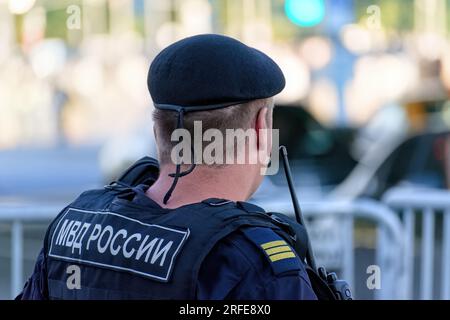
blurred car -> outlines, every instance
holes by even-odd
[[[385,191],[400,184],[411,184],[425,187],[446,189],[449,184],[450,131],[444,120],[445,103],[440,101],[423,103],[423,108],[419,117],[417,111],[412,112],[410,105],[390,104],[380,109],[365,126],[358,128],[324,127],[305,108],[292,106],[278,106],[274,110],[274,128],[279,129],[280,144],[287,147],[296,190],[301,201],[315,201],[327,197],[351,199],[361,197],[380,198]],[[253,197],[255,201],[266,201],[267,197],[281,199],[291,202],[282,164],[280,162],[280,169],[276,175],[268,176]],[[418,128],[417,121],[418,117],[422,122]]]
[[[137,133],[119,137],[114,137],[106,141],[99,150],[98,161],[104,183],[107,184],[115,180],[130,166],[139,159],[145,156],[157,157],[156,144],[154,137],[146,132]]]
[[[381,198],[384,193],[390,189],[397,186],[422,187],[444,189],[448,189],[449,161],[449,126],[446,117],[448,105],[445,101],[428,101],[394,106],[388,113],[386,108],[381,109],[364,130],[371,127],[371,124],[378,122],[382,125],[373,126],[372,134],[366,134],[364,143],[367,147],[359,158],[359,163],[343,183],[333,191],[333,196],[356,197],[369,197],[377,199]],[[358,140],[363,140],[360,134]]]
[[[322,125],[305,109],[299,106],[289,106],[279,105],[274,110],[274,129],[279,129],[279,144],[287,147],[289,159],[293,175],[293,179],[300,198],[312,200],[322,198],[343,181],[358,163],[350,151],[351,143],[356,132],[353,128],[328,128]],[[284,171],[281,163],[277,174],[265,178],[261,186],[252,198],[257,201],[266,197],[276,196],[286,197],[290,202]]]

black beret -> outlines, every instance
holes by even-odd
[[[205,34],[186,38],[174,43],[163,50],[156,56],[150,67],[147,82],[150,93],[156,108],[178,110],[182,106],[185,111],[208,110],[229,106],[253,100],[271,97],[282,91],[285,85],[285,79],[281,70],[277,64],[265,54],[232,38],[214,34]]]

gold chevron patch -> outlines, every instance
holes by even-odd
[[[275,240],[277,241],[273,241],[262,244],[261,245],[265,252],[269,257],[269,259],[273,262],[279,261],[284,259],[295,258],[296,256],[289,245],[283,240]]]

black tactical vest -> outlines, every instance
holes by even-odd
[[[131,167],[114,183],[97,190],[86,191],[60,213],[49,227],[44,241],[49,299],[195,299],[198,274],[203,260],[218,242],[240,228],[249,227],[266,227],[272,229],[294,247],[301,260],[305,261],[308,239],[304,227],[293,220],[279,213],[266,213],[263,209],[246,202],[233,202],[221,199],[211,199],[174,209],[161,208],[145,195],[145,190],[158,178],[159,168],[157,161],[147,156],[138,161]],[[319,299],[334,300],[335,296],[326,283],[312,268],[305,264],[313,288]],[[80,271],[81,280],[78,288],[76,283],[71,283],[69,278],[76,270]]]
[[[209,199],[202,202],[173,209],[167,209],[147,205],[152,201],[145,196],[144,192],[148,186],[142,185],[133,188],[116,183],[99,190],[87,191],[62,211],[51,225],[47,234],[45,250],[47,262],[49,297],[55,299],[195,299],[198,272],[205,257],[219,241],[240,228],[250,226],[271,228],[292,243],[295,232],[289,232],[289,225],[266,213],[260,208],[249,203],[233,202],[220,199]],[[79,288],[73,288],[66,282],[74,266],[80,268],[81,282]]]

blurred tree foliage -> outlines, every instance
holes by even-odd
[[[387,31],[400,32],[407,32],[413,30],[414,26],[414,20],[415,0],[353,0],[355,21],[363,24],[370,15],[367,11],[369,7],[374,5],[379,6],[381,14],[381,21],[382,25]],[[324,33],[325,32],[324,23],[311,28],[302,28],[295,25],[286,17],[284,6],[286,0],[271,0],[270,5],[272,13],[271,17],[275,38],[279,40],[291,40],[295,38]],[[83,0],[41,0],[40,2],[47,10],[46,16],[47,20],[46,37],[53,37],[67,39],[67,33],[66,22],[68,15],[66,11],[69,5],[78,5],[82,8]],[[213,30],[220,33],[225,31],[230,19],[243,19],[242,15],[234,17],[227,13],[231,4],[237,6],[242,5],[242,1],[228,0],[209,0],[213,8]],[[144,34],[144,20],[143,16],[144,6],[144,0],[133,0],[135,17],[135,31]],[[102,14],[106,16],[108,21],[110,6],[108,0],[103,5],[88,9],[93,16]],[[94,22],[90,26],[90,32],[96,33],[109,32],[109,26],[97,26]],[[177,14],[176,1],[170,0],[151,0],[154,1],[172,1],[174,8],[172,15],[173,20],[177,20]],[[447,2],[447,16],[450,17],[450,4],[450,0],[442,0]],[[262,2],[255,1],[256,7],[261,6]],[[450,31],[450,18],[447,21]]]
[[[45,36],[48,38],[60,38],[67,39],[67,34],[66,21],[67,17],[66,8],[61,9],[53,10],[46,12],[46,20],[47,22]]]
[[[364,22],[371,13],[367,11],[370,6],[375,5],[379,7],[381,15],[380,17],[382,26],[389,31],[394,30],[399,32],[412,30],[414,27],[414,0],[358,0],[354,1],[355,9],[355,21]]]

